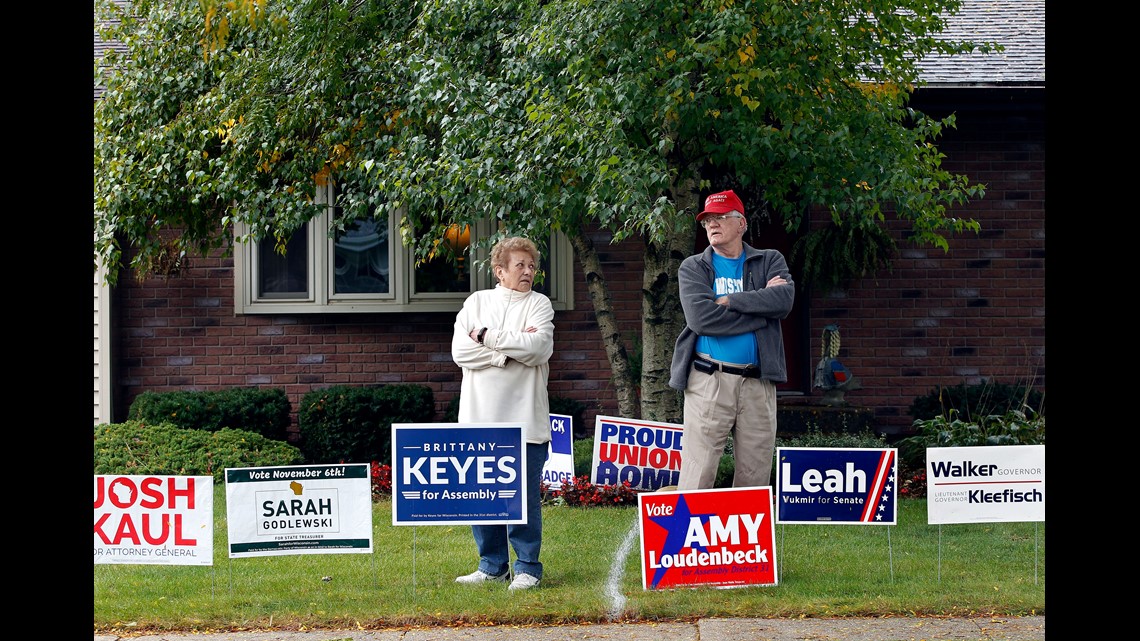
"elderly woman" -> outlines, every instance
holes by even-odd
[[[505,582],[510,578],[509,547],[515,550],[514,577],[508,589],[515,590],[534,588],[542,578],[543,567],[539,559],[541,544],[541,480],[551,438],[548,395],[549,361],[553,351],[554,310],[548,297],[531,289],[540,259],[536,245],[527,238],[508,237],[495,244],[489,261],[498,283],[493,289],[472,292],[455,319],[452,343],[452,359],[463,370],[458,419],[461,423],[522,422],[526,452],[527,523],[523,524],[471,526],[480,559],[477,571],[457,578],[457,583],[474,584],[490,581]]]

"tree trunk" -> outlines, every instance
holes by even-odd
[[[647,243],[644,254],[642,346],[642,372],[641,419],[680,424],[683,420],[683,394],[669,387],[670,368],[676,340],[685,323],[679,296],[677,274],[680,263],[692,253],[694,245],[694,228],[690,219],[669,235],[663,245]],[[673,196],[678,212],[692,212],[699,194],[694,187],[681,189]]]
[[[638,418],[638,396],[629,361],[629,357],[612,306],[612,301],[597,253],[592,242],[582,229],[576,234],[567,234],[582,267],[588,292],[594,307],[596,321],[602,336],[603,343],[611,368],[620,417],[625,418]]]

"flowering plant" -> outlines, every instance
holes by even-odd
[[[376,461],[371,462],[371,493],[373,501],[377,501],[392,494],[392,484],[391,469],[390,465],[385,464],[381,465]]]
[[[898,485],[898,493],[901,498],[924,498],[927,494],[927,479],[925,470],[921,470],[917,471],[900,469],[900,481]]]
[[[588,475],[575,477],[569,482],[564,482],[560,490],[553,490],[544,482],[542,486],[543,502],[581,507],[628,506],[637,504],[637,496],[629,482],[625,481],[617,485],[609,485],[595,484],[590,482]]]

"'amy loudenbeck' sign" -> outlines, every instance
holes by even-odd
[[[517,524],[526,522],[525,449],[521,424],[394,424],[392,442],[393,525]]]

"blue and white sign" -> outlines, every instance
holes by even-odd
[[[574,476],[572,417],[566,415],[550,414],[551,440],[549,446],[549,455],[543,469],[543,480],[551,490],[558,490],[562,488],[563,483],[571,483]]]
[[[892,525],[896,523],[897,505],[897,448],[811,448],[777,447],[777,523]]]
[[[393,525],[517,524],[526,522],[525,449],[521,424],[394,424],[392,446]]]

